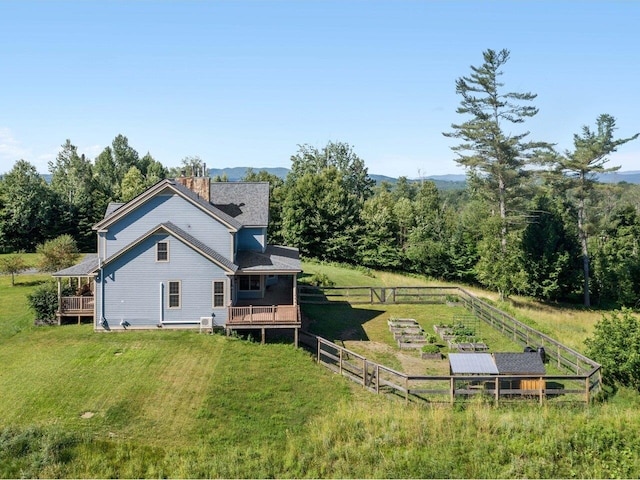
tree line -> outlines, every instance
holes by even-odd
[[[462,120],[442,134],[459,142],[452,149],[458,163],[467,169],[467,188],[459,191],[439,191],[433,182],[400,178],[396,184],[377,184],[370,178],[365,163],[348,143],[330,142],[322,148],[302,144],[291,158],[291,170],[285,180],[264,172],[249,170],[243,180],[270,182],[270,242],[297,246],[305,257],[415,273],[439,279],[477,284],[507,295],[518,293],[544,300],[636,306],[640,298],[640,253],[637,245],[640,231],[640,187],[626,184],[604,185],[597,182],[597,174],[618,169],[608,166],[608,155],[639,135],[615,139],[616,121],[608,113],[597,116],[594,126],[583,126],[574,136],[573,149],[559,152],[552,143],[529,139],[529,131],[512,132],[538,113],[534,93],[505,91],[500,75],[511,54],[506,50],[486,50],[481,66],[472,66],[470,74],[459,78],[454,86],[461,100],[457,112]],[[51,183],[47,184],[33,166],[21,159],[0,181],[0,249],[4,251],[32,251],[39,243],[62,234],[72,235],[82,251],[95,251],[95,236],[90,227],[102,218],[109,201],[128,201],[161,179],[203,169],[200,157],[186,157],[179,168],[167,169],[148,153],[141,158],[121,134],[94,161],[86,159],[68,139],[54,162],[50,162]]]

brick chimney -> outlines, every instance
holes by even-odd
[[[176,182],[188,188],[195,193],[201,198],[205,199],[206,201],[210,201],[210,177],[198,177],[192,176],[190,177],[182,176],[175,179]]]

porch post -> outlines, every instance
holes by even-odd
[[[57,281],[58,309],[58,325],[61,325],[62,311],[62,296],[61,277],[57,277]]]
[[[297,297],[297,275],[294,274],[293,277],[293,305],[297,305],[298,304]]]

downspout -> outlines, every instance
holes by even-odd
[[[104,312],[104,282],[105,284],[104,271],[102,265],[102,260],[99,256],[99,263],[98,267],[100,272],[100,298],[99,315],[100,319],[98,323],[99,325],[104,326],[105,321]]]
[[[164,318],[163,299],[163,284],[161,281],[159,284],[159,318],[158,327],[162,327],[163,325]]]

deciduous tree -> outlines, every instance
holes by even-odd
[[[18,160],[14,166],[0,181],[0,248],[11,251],[33,251],[37,243],[41,242],[57,231],[57,219],[58,215],[57,204],[51,190],[33,165],[24,160]]]
[[[7,274],[11,274],[11,285],[14,286],[15,284],[15,275],[24,271],[28,268],[22,256],[17,254],[12,255],[7,255],[0,258],[0,273]]]
[[[74,265],[80,255],[75,240],[69,235],[62,235],[54,239],[49,240],[39,245],[36,250],[41,257],[39,261],[39,268],[43,271],[50,272],[54,272]]]

